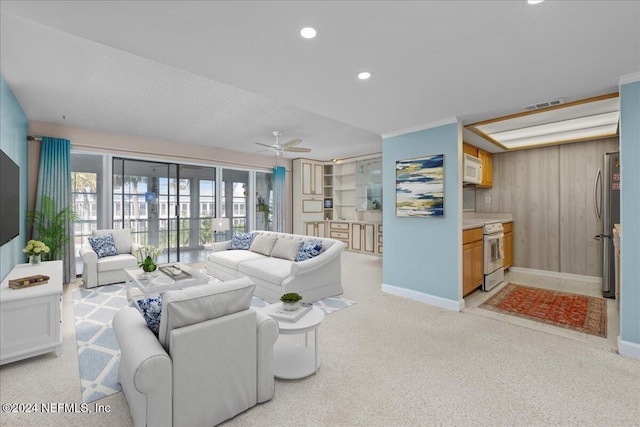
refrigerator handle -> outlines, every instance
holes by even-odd
[[[598,193],[598,182],[602,183],[602,175],[601,170],[602,169],[598,168],[596,175],[594,179],[593,195],[594,209],[596,218],[598,222],[601,222],[601,207],[599,206]],[[601,190],[601,196],[602,194],[602,188]]]

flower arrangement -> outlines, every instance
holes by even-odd
[[[163,252],[163,248],[157,248],[152,245],[146,245],[148,246],[143,246],[134,251],[134,255],[137,257],[138,263],[138,267],[140,267],[146,272],[154,272],[157,268],[157,259],[159,255]]]
[[[32,258],[31,262],[35,264],[39,263],[39,258],[43,253],[47,255],[50,251],[50,248],[41,241],[35,240],[28,240],[27,244],[23,250],[24,253]]]
[[[302,300],[302,296],[296,293],[286,293],[280,297],[280,301],[282,302],[282,306],[284,310],[291,311],[297,309],[300,305],[300,301]]]

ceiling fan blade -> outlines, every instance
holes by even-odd
[[[270,145],[258,142],[254,142],[255,144],[266,147],[273,149],[278,149],[278,147],[274,145]]]
[[[300,139],[294,139],[282,144],[283,149],[284,148],[292,147],[301,143],[303,141]]]
[[[310,152],[311,150],[310,148],[296,147],[287,147],[289,148],[284,148],[284,151],[291,152]]]

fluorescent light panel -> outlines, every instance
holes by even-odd
[[[466,127],[507,149],[527,148],[542,145],[547,145],[608,137],[617,135],[619,118],[619,97],[608,95],[597,97],[590,102],[578,101],[559,108],[554,108],[526,114],[509,116]]]

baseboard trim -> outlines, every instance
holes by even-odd
[[[383,283],[381,290],[387,293],[425,303],[450,310],[459,312],[463,310],[464,306],[464,300],[460,301],[455,301],[427,294],[413,290],[390,285]]]
[[[620,336],[618,336],[618,353],[623,356],[631,358],[640,360],[640,344],[630,342],[626,341],[622,341]]]
[[[581,275],[551,271],[534,269],[511,266],[508,270],[515,273],[520,273],[538,275],[543,276],[554,277],[564,279],[575,280],[587,282],[592,283],[601,283],[601,279],[600,277]]]

